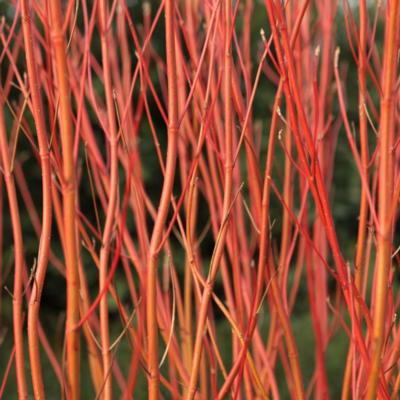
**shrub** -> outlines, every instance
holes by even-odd
[[[400,192],[398,134],[400,2],[335,1],[165,0],[161,2],[24,0],[1,4],[0,158],[3,178],[0,188],[0,262],[2,347],[0,397],[37,398],[177,398],[193,399],[256,398],[397,398],[400,386],[398,357],[400,336],[396,315],[400,297],[395,273],[398,262],[397,206]]]

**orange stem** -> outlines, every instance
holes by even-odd
[[[377,234],[378,234],[375,287],[374,300],[374,308],[372,340],[372,350],[371,363],[368,378],[367,400],[375,400],[380,371],[382,352],[385,340],[385,323],[387,298],[389,294],[388,287],[389,272],[392,264],[391,256],[393,220],[390,215],[393,190],[393,182],[394,162],[393,153],[395,113],[395,92],[398,52],[398,29],[400,22],[400,0],[392,0],[387,4],[388,10],[383,59],[381,109],[380,116],[379,139],[380,150],[379,154],[378,213],[379,225]]]
[[[80,332],[76,327],[79,321],[79,282],[78,259],[79,254],[76,219],[76,183],[73,154],[73,131],[72,127],[69,78],[66,55],[66,45],[63,28],[61,5],[60,0],[51,0],[50,5],[50,10],[52,41],[54,48],[55,73],[59,92],[59,122],[62,150],[62,166],[63,170],[62,179],[63,215],[63,224],[65,244],[65,258],[67,286],[66,333],[65,332],[67,380],[70,399],[80,399],[80,377],[78,373],[80,364]]]

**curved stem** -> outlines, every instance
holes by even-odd
[[[224,55],[224,112],[225,134],[225,172],[224,195],[222,215],[222,220],[206,283],[201,300],[192,363],[192,369],[186,399],[190,400],[194,398],[198,379],[202,350],[204,329],[207,317],[209,302],[212,294],[213,286],[225,245],[225,239],[227,234],[229,223],[228,223],[231,206],[232,196],[232,164],[233,160],[232,147],[232,130],[233,118],[231,98],[232,90],[231,85],[232,81],[231,36],[232,14],[232,4],[230,0],[225,0],[224,15],[225,19],[224,24],[225,32]]]
[[[25,261],[24,256],[23,239],[15,185],[10,163],[9,146],[7,141],[6,128],[3,107],[3,89],[0,87],[0,149],[3,172],[7,193],[12,227],[14,246],[14,277],[13,300],[13,325],[14,333],[15,355],[16,373],[18,396],[19,399],[28,399],[27,385],[26,380],[25,367],[23,329],[23,314],[22,310],[23,294],[23,273]]]
[[[23,33],[25,45],[25,53],[27,65],[30,91],[32,100],[33,112],[39,145],[42,179],[42,224],[37,265],[35,273],[35,285],[33,285],[29,303],[28,318],[28,333],[29,351],[31,363],[31,368],[32,382],[35,398],[41,399],[45,398],[40,358],[38,331],[38,324],[41,296],[48,263],[50,244],[52,220],[51,177],[51,169],[50,165],[48,144],[38,77],[36,66],[36,62],[34,51],[34,46],[28,0],[21,0],[21,10]]]

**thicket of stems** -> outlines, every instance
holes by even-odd
[[[204,399],[272,399],[289,398],[396,399],[400,388],[400,331],[397,320],[400,297],[397,271],[399,263],[398,206],[400,191],[399,84],[400,2],[337,1],[169,0],[134,3],[124,0],[14,0],[0,8],[5,13],[0,22],[0,160],[2,180],[0,187],[0,282],[3,287],[0,303],[0,325],[12,320],[12,330],[1,339],[0,398],[18,392],[18,398],[84,398],[88,390],[95,398]],[[53,286],[64,305],[56,329],[48,324],[46,301]],[[49,390],[52,376],[60,387],[56,395]],[[339,214],[346,208],[346,222]],[[301,319],[308,330],[298,327]]]

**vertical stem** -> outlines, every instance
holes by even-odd
[[[73,133],[71,117],[70,90],[68,79],[69,75],[66,57],[66,44],[63,29],[61,5],[60,0],[50,0],[50,11],[52,34],[52,40],[54,51],[55,70],[59,93],[59,121],[63,162],[62,190],[63,202],[63,215],[65,242],[65,260],[67,280],[67,295],[66,328],[65,338],[66,346],[67,381],[70,399],[78,399],[80,391],[79,367],[80,363],[80,335],[79,330],[75,328],[79,322],[79,285],[77,233],[76,222],[76,182],[74,169],[73,148]]]
[[[117,203],[118,189],[118,173],[117,134],[115,120],[115,112],[113,99],[112,82],[109,59],[109,48],[107,20],[108,13],[107,0],[101,0],[99,8],[99,12],[101,43],[102,60],[107,111],[109,132],[108,137],[111,149],[110,154],[111,158],[110,189],[109,199],[107,209],[105,225],[102,238],[102,245],[100,253],[100,264],[99,268],[100,278],[99,291],[102,292],[105,286],[108,274],[107,270],[110,250],[110,245],[115,218],[115,211]],[[105,400],[110,400],[112,397],[112,381],[111,376],[112,360],[110,350],[109,324],[108,315],[108,303],[107,294],[105,294],[100,301],[100,331],[102,352],[104,388],[103,394]]]
[[[176,166],[177,148],[178,126],[177,81],[175,51],[175,0],[166,0],[165,5],[167,74],[168,86],[168,138],[167,157],[165,171],[165,177],[161,196],[157,214],[150,242],[149,255],[147,266],[147,326],[148,346],[149,400],[157,400],[159,397],[158,333],[157,322],[157,278],[158,248],[162,238],[164,226],[168,211],[172,192]]]
[[[366,110],[366,96],[367,92],[366,83],[366,65],[367,59],[366,55],[367,33],[367,9],[366,0],[360,0],[359,5],[359,40],[358,59],[359,109],[359,124],[361,151],[361,160],[363,172],[368,183],[368,128]],[[359,292],[362,293],[362,284],[365,268],[366,238],[368,215],[368,202],[366,188],[361,184],[360,208],[355,260],[355,284]],[[353,363],[353,350],[354,345],[350,343],[350,347],[346,364],[342,394],[342,399],[349,399],[352,367]],[[359,307],[356,303],[356,311],[359,315]]]
[[[27,386],[25,372],[25,365],[23,333],[23,314],[22,312],[23,286],[24,252],[21,225],[14,179],[10,165],[9,147],[7,142],[6,129],[3,108],[3,89],[0,87],[0,151],[1,155],[3,172],[7,193],[13,234],[14,248],[14,277],[13,300],[13,324],[14,334],[15,356],[16,373],[18,396],[19,399],[28,399]]]
[[[233,122],[232,103],[231,99],[232,93],[232,67],[231,44],[232,10],[232,4],[230,0],[225,0],[224,15],[225,19],[224,24],[224,33],[225,37],[224,50],[224,102],[225,146],[225,171],[224,194],[222,220],[210,267],[208,276],[201,300],[198,318],[198,322],[195,340],[191,374],[186,399],[192,400],[195,396],[201,358],[203,341],[204,329],[206,323],[209,303],[211,297],[213,286],[225,245],[225,240],[228,229],[228,225],[229,211],[231,206],[233,177],[232,172],[232,126]]]
[[[359,91],[359,113],[361,157],[363,172],[367,178],[368,174],[368,125],[366,111],[366,97],[367,93],[366,80],[366,67],[367,59],[366,55],[367,25],[367,11],[366,0],[360,0],[360,11],[359,48],[358,69]],[[363,276],[363,272],[365,260],[365,249],[367,225],[368,213],[368,205],[366,188],[361,184],[361,193],[359,217],[359,223],[357,241],[357,245],[355,261],[355,281],[357,289],[361,292],[361,285]]]
[[[372,354],[368,382],[367,400],[372,400],[376,398],[377,385],[380,371],[382,351],[385,338],[385,315],[388,292],[388,279],[391,266],[391,239],[393,224],[390,212],[393,189],[393,171],[394,167],[393,156],[394,130],[394,108],[397,60],[398,55],[397,50],[398,27],[400,23],[399,16],[400,0],[391,0],[388,5],[383,61],[382,80],[382,91],[379,134],[380,151],[379,156],[379,176],[378,191],[379,195],[378,210],[379,225],[377,251],[375,292],[372,343]]]
[[[41,366],[38,333],[38,322],[41,296],[48,263],[50,245],[52,218],[51,189],[51,172],[45,122],[40,91],[40,86],[37,73],[31,22],[29,10],[28,0],[21,0],[21,11],[23,32],[25,45],[25,51],[28,73],[29,84],[33,107],[33,112],[39,145],[42,177],[42,202],[43,206],[42,217],[42,224],[37,267],[35,273],[35,285],[32,286],[32,291],[29,304],[28,319],[28,331],[29,351],[31,363],[31,369],[33,389],[35,398],[45,399]]]

